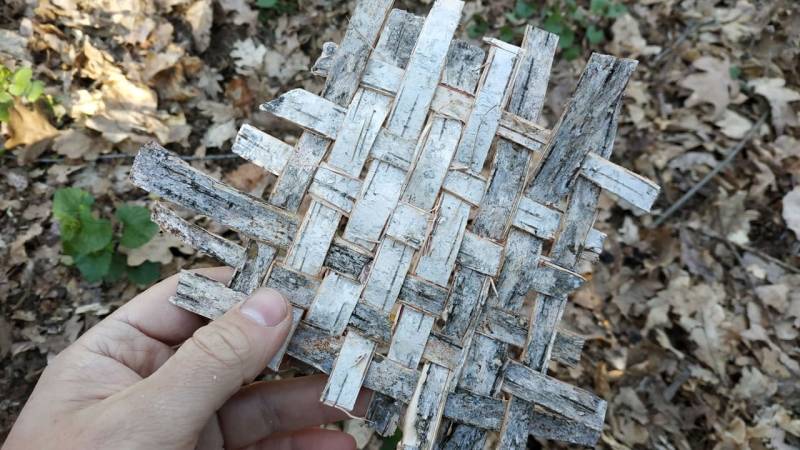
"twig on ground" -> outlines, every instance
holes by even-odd
[[[241,157],[239,155],[231,153],[232,154],[215,154],[203,156],[185,156],[181,155],[180,158],[185,161],[204,161],[223,160],[239,158]],[[136,154],[118,153],[113,153],[99,156],[93,160],[88,160],[84,162],[99,161],[104,161],[120,159],[132,159],[136,157]],[[64,163],[71,160],[67,158],[40,158],[32,161],[33,163],[52,164]],[[15,160],[18,159],[12,155],[4,155],[4,159]],[[72,161],[78,161],[77,159]]]
[[[765,112],[739,142],[734,147],[729,150],[724,159],[720,162],[696,184],[656,219],[653,225],[655,227],[659,226],[663,223],[676,212],[690,199],[734,159],[753,135],[758,128],[764,123],[768,116]]]
[[[793,273],[800,273],[800,268],[797,267],[783,261],[764,252],[755,248],[745,245],[737,243],[726,238],[707,231],[691,228],[687,228],[689,229],[713,239],[718,240],[724,243],[733,245],[744,251],[755,254],[756,256],[774,263],[787,270]]]

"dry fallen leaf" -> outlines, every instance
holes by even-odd
[[[800,184],[784,196],[782,201],[783,209],[782,215],[788,227],[794,232],[796,237],[800,240]]]
[[[15,102],[10,110],[10,116],[7,124],[8,128],[9,136],[4,145],[9,149],[19,146],[29,146],[40,143],[57,135],[59,131],[52,126],[46,117],[37,108],[31,109],[23,105],[18,101]]]
[[[204,52],[208,47],[210,43],[210,32],[213,21],[213,10],[211,0],[198,0],[185,11],[185,20],[190,25],[195,48],[200,53]]]
[[[758,94],[766,98],[770,105],[771,111],[772,122],[778,134],[782,133],[785,127],[789,126],[794,127],[799,125],[796,112],[791,108],[790,102],[800,101],[800,93],[791,89],[785,88],[786,80],[779,78],[759,78],[749,82],[750,87]]]
[[[693,92],[685,101],[685,107],[691,107],[703,103],[711,103],[714,107],[712,118],[719,118],[725,110],[733,97],[738,91],[738,86],[730,77],[730,62],[711,57],[705,56],[694,61],[693,66],[703,72],[689,75],[678,83],[682,87],[689,89]]]

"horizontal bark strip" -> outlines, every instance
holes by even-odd
[[[388,224],[385,234],[415,249],[419,249],[425,241],[428,234],[429,224],[432,214],[401,201],[397,205]]]
[[[170,301],[181,307],[208,318],[214,319],[245,298],[244,294],[232,290],[220,283],[195,273],[183,271],[179,280],[178,291]],[[301,320],[288,343],[287,354],[325,373],[330,373],[342,344],[343,337],[333,336]],[[491,430],[499,430],[504,408],[504,401],[460,391],[449,394],[445,405],[444,416],[454,420]],[[407,403],[412,397],[419,374],[417,370],[406,368],[399,364],[376,356],[369,366],[363,385],[368,388],[384,394],[391,398]],[[546,414],[536,414],[531,430],[535,436],[539,433],[551,435],[555,433],[551,425],[554,421]],[[560,441],[577,442],[569,436],[559,436]],[[583,435],[576,433],[576,438]]]
[[[141,148],[131,170],[131,179],[134,184],[151,193],[207,216],[224,226],[231,228],[255,239],[267,242],[281,248],[287,248],[293,239],[297,228],[297,218],[269,205],[254,197],[239,191],[213,178],[194,168],[174,154],[155,143],[149,143]]]
[[[502,388],[506,392],[523,399],[543,406],[565,417],[597,430],[602,430],[607,405],[604,400],[589,392],[543,374],[513,360],[506,368]]]
[[[581,167],[582,174],[587,178],[605,190],[612,193],[644,212],[649,212],[659,194],[660,188],[656,183],[609,161],[593,153],[588,153]]]
[[[262,104],[259,110],[266,112],[293,123],[305,129],[321,135],[332,140],[336,138],[346,115],[346,110],[334,103],[303,89],[298,88],[289,91],[272,100]]]
[[[240,129],[232,145],[231,150],[243,158],[276,175],[280,175],[286,165],[293,150],[292,146],[248,124],[244,124]]]
[[[313,180],[309,188],[309,193],[315,198],[323,201],[339,210],[344,214],[348,214],[353,207],[356,198],[361,188],[361,180],[342,174],[323,163],[317,170]]]

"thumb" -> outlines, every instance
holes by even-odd
[[[179,406],[185,419],[201,428],[211,415],[245,384],[253,380],[263,369],[280,348],[287,336],[291,323],[288,302],[274,289],[260,288],[242,303],[232,308],[220,318],[197,330],[162,367],[141,383],[144,392],[138,392],[145,398],[158,398],[162,405]]]

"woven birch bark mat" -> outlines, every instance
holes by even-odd
[[[524,448],[529,436],[594,446],[602,431],[607,402],[592,393],[547,375],[549,364],[576,365],[584,339],[558,326],[569,296],[585,280],[574,270],[579,260],[596,261],[606,236],[592,227],[601,190],[647,212],[660,190],[655,184],[610,161],[623,92],[637,62],[598,54],[592,55],[560,119],[552,130],[538,125],[558,36],[529,26],[520,47],[489,38],[484,48],[452,38],[461,18],[462,1],[436,0],[426,19],[394,8],[389,0],[360,0],[340,44],[327,43],[312,72],[327,79],[320,96],[298,88],[262,105],[262,109],[305,129],[294,147],[247,124],[241,128],[231,150],[278,177],[273,190],[263,199],[245,194],[193,168],[155,143],[142,147],[130,175],[136,186],[239,233],[243,246],[187,222],[165,204],[156,204],[153,220],[191,246],[237,269],[228,286],[194,273],[182,272],[174,304],[213,320],[262,284],[282,291],[294,307],[292,336],[269,366],[276,370],[287,355],[330,375],[320,401],[350,411],[362,386],[375,391],[366,418],[380,434],[389,435],[402,425],[402,448],[482,448],[492,432],[500,448]]]

